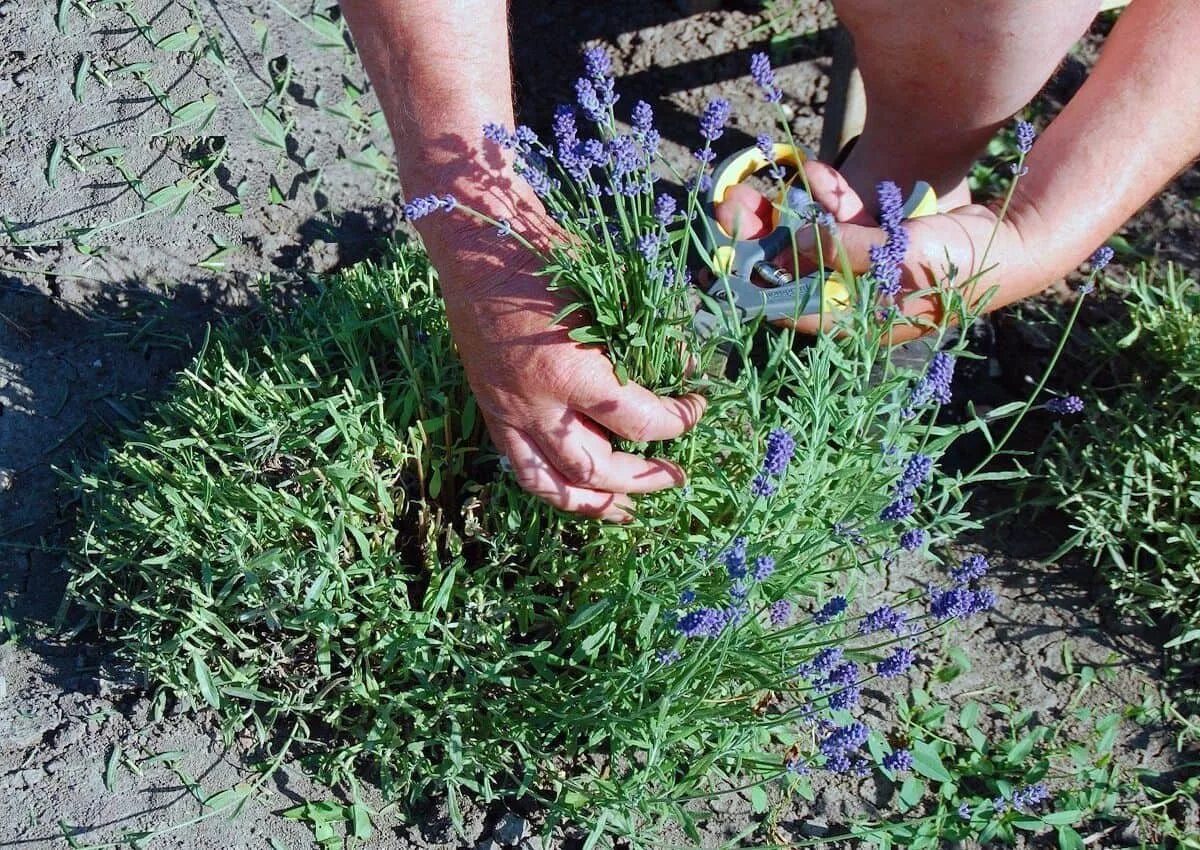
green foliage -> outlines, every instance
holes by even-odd
[[[892,556],[897,528],[878,518],[906,456],[917,449],[936,458],[961,429],[932,425],[932,409],[905,417],[911,376],[889,368],[865,305],[854,318],[865,331],[794,350],[790,334],[768,333],[765,362],[734,377],[697,376],[712,406],[695,432],[659,450],[689,468],[690,487],[643,498],[632,526],[606,526],[567,519],[519,490],[481,445],[481,423],[457,363],[431,271],[421,251],[403,245],[387,263],[359,267],[326,281],[314,298],[218,333],[141,427],[76,474],[85,516],[73,557],[72,597],[158,686],[157,708],[174,692],[216,710],[227,730],[288,731],[324,778],[349,782],[361,767],[375,771],[389,793],[415,796],[445,790],[456,821],[460,795],[529,794],[551,805],[551,813],[629,836],[673,819],[693,828],[688,802],[732,786],[759,797],[767,783],[786,782],[785,760],[814,757],[819,736],[801,721],[805,699],[820,707],[828,698],[794,670],[820,648],[835,643],[865,668],[887,653],[892,634],[859,635],[859,617],[885,600],[907,607],[918,639],[940,629],[913,598],[855,600],[855,579]],[[685,589],[706,605],[725,605],[731,587],[717,556],[736,535],[748,538],[749,558],[769,553],[778,565],[768,580],[750,583],[743,619],[716,638],[684,640],[673,627]],[[941,542],[972,524],[963,511],[962,480],[940,478],[924,495],[920,522]],[[747,496],[767,431],[775,426],[795,434],[797,458],[770,499]],[[851,613],[821,627],[807,614],[836,591],[851,597]],[[784,627],[770,627],[765,609],[781,597],[798,608]],[[731,356],[749,364],[753,334],[732,343]],[[871,752],[887,753],[887,743],[873,735]]]
[[[1081,422],[1068,429],[1053,431],[1042,469],[1046,481],[1070,519],[1074,533],[1066,545],[1087,553],[1115,591],[1117,603],[1129,614],[1171,625],[1175,635],[1174,645],[1195,658],[1200,647],[1200,431],[1200,288],[1171,265],[1160,273],[1144,267],[1120,291],[1128,306],[1130,320],[1094,326],[1085,338],[1081,361],[1096,365],[1082,394],[1091,406]]]
[[[913,772],[897,782],[888,819],[856,823],[852,834],[883,849],[895,845],[927,850],[943,847],[946,841],[969,841],[983,846],[1014,845],[1020,837],[1051,836],[1060,850],[1079,850],[1127,825],[1135,825],[1145,847],[1198,847],[1194,836],[1187,835],[1187,809],[1200,777],[1192,777],[1166,793],[1156,790],[1157,775],[1123,766],[1114,749],[1124,725],[1139,712],[1087,706],[1083,697],[1111,677],[1112,669],[1086,666],[1076,669],[1064,644],[1064,664],[1077,689],[1052,726],[1037,721],[1036,712],[1003,702],[985,703],[966,701],[957,707],[938,700],[928,691],[916,689],[899,709],[892,737],[910,748],[914,756]],[[952,682],[961,671],[961,658],[939,671],[937,678]],[[1022,802],[1033,788],[1045,790],[1039,803]]]

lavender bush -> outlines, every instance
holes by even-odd
[[[995,604],[983,558],[947,561],[942,581],[885,598],[862,594],[859,581],[904,553],[938,561],[972,521],[963,510],[971,476],[945,476],[937,461],[957,435],[988,427],[995,418],[1029,409],[1020,403],[963,425],[940,424],[937,410],[950,400],[956,350],[938,351],[922,375],[893,367],[886,343],[904,240],[892,186],[880,187],[888,238],[831,332],[798,349],[793,334],[728,317],[712,338],[694,334],[688,269],[705,256],[699,193],[709,178],[729,106],[716,100],[701,115],[695,172],[674,176],[691,187],[680,200],[659,183],[658,139],[649,105],[633,104],[627,132],[616,121],[618,98],[603,52],[590,51],[574,106],[559,108],[550,143],[525,128],[486,127],[488,142],[516,151],[517,173],[538,191],[568,238],[541,258],[551,285],[571,295],[578,343],[604,345],[619,375],[661,391],[699,390],[711,403],[697,429],[670,444],[646,447],[687,467],[689,486],[643,498],[632,525],[599,526],[557,513],[519,490],[493,459],[468,451],[483,439],[423,254],[405,246],[384,266],[362,266],[328,282],[320,298],[293,316],[271,315],[249,350],[235,329],[202,355],[139,433],[78,477],[88,517],[76,548],[73,596],[159,685],[159,710],[170,693],[188,693],[220,711],[232,732],[252,720],[263,739],[282,727],[327,779],[349,781],[365,765],[396,795],[447,794],[457,823],[461,796],[527,795],[547,805],[550,823],[568,821],[643,842],[671,822],[695,835],[695,801],[720,793],[746,793],[761,810],[775,786],[811,796],[814,775],[923,770],[921,761],[863,721],[866,685],[893,695],[911,667],[928,661],[932,635]],[[966,325],[974,315],[948,280],[940,289],[946,317]],[[410,219],[458,206],[453,197],[427,197],[407,204]],[[766,57],[755,57],[754,73],[771,101],[776,90]],[[507,222],[486,220],[508,238],[524,240]],[[718,369],[718,348],[740,368]]]

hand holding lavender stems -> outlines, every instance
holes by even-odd
[[[839,236],[856,273],[871,267],[870,248],[884,244],[863,200],[879,180],[907,181],[906,168],[933,182],[941,197],[964,205],[905,227],[913,250],[901,269],[902,308],[909,317],[938,319],[937,303],[918,292],[953,266],[966,274],[979,270],[979,245],[989,244],[988,261],[1005,269],[989,305],[994,307],[1031,294],[1078,262],[1084,251],[1127,217],[1200,150],[1200,122],[1193,111],[1167,109],[1169,104],[1200,97],[1200,58],[1189,44],[1200,21],[1200,6],[1135,3],[1109,40],[1119,60],[1101,65],[1057,120],[1053,143],[1031,146],[1025,141],[1034,183],[1008,221],[966,202],[961,179],[984,137],[948,128],[975,128],[1015,111],[1034,94],[1096,9],[1081,0],[1034,13],[1018,2],[1002,3],[987,15],[965,5],[946,24],[974,34],[976,39],[949,39],[927,23],[934,0],[884,10],[848,0],[840,8],[864,62],[879,64],[869,79],[873,118],[842,173],[813,163],[805,172],[813,191],[839,222]],[[506,177],[475,145],[478,128],[487,122],[513,126],[505,5],[497,0],[345,1],[343,8],[396,140],[402,182],[410,198],[451,195],[489,213],[506,233],[518,221],[549,234],[555,231],[533,192],[517,188],[501,198],[483,188]],[[573,380],[562,380],[564,359],[552,355],[529,361],[529,349],[511,344],[534,326],[513,320],[518,313],[553,317],[560,302],[535,286],[519,252],[463,234],[465,222],[457,210],[440,221],[426,218],[419,226],[437,266],[470,378],[484,405],[498,445],[540,466],[527,479],[559,506],[615,517],[627,503],[619,492],[584,488],[565,474],[583,469],[579,448],[589,417],[565,405]],[[582,110],[597,114],[615,104],[607,67],[591,65],[579,92]],[[781,102],[786,94],[768,64],[756,57],[752,71],[769,102]],[[676,433],[694,423],[700,401],[683,406],[666,402],[653,416],[674,417]],[[983,90],[942,69],[969,66],[979,71],[973,78],[1002,81]],[[611,390],[600,358],[574,367]],[[564,439],[546,431],[553,413],[573,414]],[[1099,205],[1089,193],[1106,181],[1123,189]],[[487,361],[493,347],[512,353],[501,374]],[[916,323],[892,329],[894,343],[921,333]],[[542,335],[540,343],[566,354],[571,345],[560,337]],[[628,471],[604,470],[618,491],[629,482]],[[1088,139],[1090,157],[1074,156],[1076,139]],[[937,56],[937,61],[907,68],[912,56]],[[464,40],[476,46],[467,61],[457,48]],[[1072,239],[1062,239],[1059,223],[1070,221]],[[819,249],[828,256],[833,245],[823,232]],[[624,411],[619,420],[642,430],[647,421],[632,422]],[[469,344],[481,332],[488,337],[484,347]],[[642,418],[655,406],[643,396]],[[530,390],[551,385],[549,398]],[[1022,46],[1015,62],[1011,44]]]
[[[506,150],[480,136],[482,126],[514,127],[505,4],[485,1],[370,3],[352,0],[342,6],[395,138],[408,217],[420,232],[436,268],[456,346],[494,444],[521,486],[562,509],[612,521],[629,521],[633,510],[631,495],[681,485],[686,475],[675,463],[614,450],[609,435],[640,442],[673,439],[695,425],[706,403],[695,394],[674,398],[659,396],[632,382],[621,383],[602,350],[569,339],[570,321],[553,321],[570,301],[564,293],[549,292],[533,249],[544,252],[564,235],[538,194],[553,191],[553,179],[533,157],[520,164],[516,146]],[[591,54],[579,90],[582,110],[609,111],[617,99],[602,53]],[[464,39],[475,45],[469,61],[450,60]],[[528,149],[533,140],[523,131],[514,134],[516,144]],[[594,144],[579,151],[580,157],[598,154]],[[400,80],[396,55],[407,57]]]

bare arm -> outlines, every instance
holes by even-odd
[[[992,269],[972,286],[975,298],[990,292],[989,310],[1037,293],[1073,269],[1200,153],[1200,5],[1192,0],[1136,0],[1123,14],[1088,80],[1034,146],[1005,221],[998,223],[996,210],[971,203],[932,217],[906,222],[911,244],[903,271],[902,309],[908,315],[936,321],[940,307],[937,296],[913,294],[945,279],[949,264],[957,267],[960,287],[976,271]],[[885,239],[870,212],[874,198],[862,197],[874,187],[855,185],[831,167],[814,162],[806,169],[816,197],[841,221],[839,236],[857,273],[869,270],[868,249]],[[752,228],[761,216],[754,213],[756,198],[739,198],[738,209],[723,212],[730,221],[741,215]],[[902,341],[921,333],[916,327],[896,329],[892,341]],[[951,139],[958,128],[944,125],[939,132]],[[815,330],[815,320],[801,320],[801,330]],[[983,253],[995,227],[997,235],[986,258]],[[823,245],[824,257],[833,256],[832,240]],[[809,244],[800,246],[811,260],[817,257]],[[1004,65],[991,70],[1003,75]]]
[[[416,223],[439,275],[450,325],[466,372],[494,442],[511,463],[519,484],[560,508],[612,520],[629,519],[633,506],[627,494],[648,492],[683,483],[684,473],[674,464],[613,451],[608,433],[636,440],[672,439],[694,425],[705,407],[699,396],[664,399],[634,384],[620,385],[604,353],[569,341],[566,327],[551,322],[565,303],[536,276],[533,256],[458,211],[427,216]],[[389,123],[396,148],[401,180],[407,196],[453,193],[461,203],[510,223],[536,242],[552,238],[555,229],[534,193],[512,175],[511,162],[496,146],[481,143],[484,123],[514,124],[506,3],[501,0],[343,0],[342,7]]]

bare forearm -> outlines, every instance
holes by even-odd
[[[363,62],[385,112],[395,145],[401,182],[408,198],[429,193],[453,193],[466,204],[501,218],[515,218],[535,203],[527,189],[514,183],[508,161],[493,147],[483,151],[481,129],[485,123],[514,124],[506,0],[343,0],[341,4]],[[435,261],[476,224],[463,214],[425,218],[418,226]]]
[[[1093,74],[1033,148],[1027,162],[1029,172],[1020,182],[1011,215],[1027,247],[1028,267],[1005,272],[997,301],[1005,303],[1030,295],[1078,265],[1103,239],[1116,230],[1200,152],[1200,30],[1200,5],[1190,0],[1135,0],[1113,31]]]

